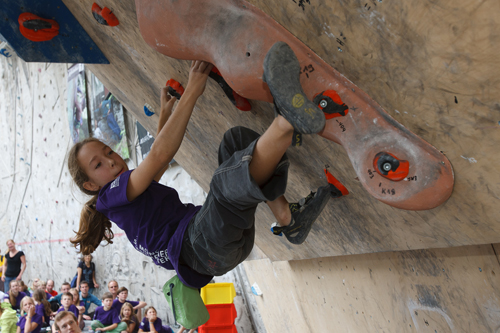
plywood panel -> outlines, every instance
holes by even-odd
[[[498,315],[500,308],[500,281],[497,276],[500,272],[500,267],[490,244],[446,249],[410,251],[359,255],[286,262],[272,262],[266,259],[244,262],[250,284],[257,283],[264,294],[255,298],[268,332],[461,332],[496,332],[500,326]]]
[[[498,19],[490,16],[497,6],[491,2],[485,2],[477,8],[462,0],[457,2],[439,1],[432,4],[415,2],[379,3],[364,7],[364,3],[325,1],[315,7],[305,2],[303,11],[294,1],[282,2],[282,6],[269,6],[268,2],[252,0],[254,4],[266,12],[310,47],[328,63],[362,88],[400,122],[445,153],[454,166],[456,185],[452,197],[443,205],[430,211],[412,212],[395,209],[373,199],[360,185],[349,161],[342,148],[320,137],[307,136],[303,147],[288,150],[292,163],[287,194],[290,200],[296,200],[325,183],[322,167],[328,164],[332,173],[347,186],[351,193],[348,197],[331,201],[314,227],[306,243],[298,247],[272,235],[268,229],[274,218],[265,205],[258,210],[256,243],[271,260],[288,260],[385,251],[445,247],[472,244],[498,243],[500,227],[494,218],[499,199],[499,177],[494,166],[500,161],[495,148],[500,141],[498,119],[499,65],[494,53],[498,50]],[[138,29],[134,2],[111,0],[106,5],[114,10],[121,23],[114,28],[97,25],[87,3],[66,1],[66,4],[110,61],[111,65],[92,65],[91,69],[148,130],[155,132],[157,117],[146,118],[141,109],[146,102],[159,109],[159,90],[171,76],[185,84],[189,62],[172,59],[153,51],[143,40]],[[233,126],[242,124],[262,133],[274,117],[271,104],[252,100],[253,111],[244,113],[234,108],[217,85],[210,82],[194,113],[182,146],[175,158],[206,191],[216,165],[216,154],[222,133]]]

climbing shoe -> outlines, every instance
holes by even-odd
[[[330,184],[318,188],[317,192],[312,192],[306,197],[301,199],[296,203],[290,203],[289,207],[292,217],[290,224],[287,226],[281,226],[275,222],[270,229],[274,234],[279,236],[283,233],[288,240],[293,244],[300,244],[304,242],[313,224],[324,208],[331,196],[330,188]]]
[[[319,133],[325,127],[325,116],[321,109],[314,103],[307,99],[300,83],[300,65],[298,60],[291,48],[285,42],[277,42],[271,48],[266,55],[264,62],[264,72],[263,79],[267,84],[274,99],[274,103],[278,111],[294,128],[298,133],[307,134]]]

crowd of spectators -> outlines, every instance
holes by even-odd
[[[79,333],[86,327],[85,321],[90,321],[91,332],[122,333],[174,333],[168,325],[163,325],[161,319],[157,317],[157,310],[151,305],[145,311],[144,317],[141,321],[141,310],[147,306],[147,302],[129,300],[127,287],[119,287],[117,281],[111,280],[108,284],[108,291],[99,298],[93,294],[99,287],[95,275],[96,268],[91,256],[84,256],[78,264],[77,272],[71,283],[63,282],[58,293],[55,288],[54,281],[49,278],[47,281],[35,278],[30,287],[23,282],[22,277],[26,267],[26,258],[24,252],[16,250],[14,240],[7,241],[8,250],[5,255],[0,257],[0,271],[1,275],[0,290],[0,325],[1,333],[32,333],[51,332],[67,333],[56,323],[50,323],[56,318],[64,318],[70,324],[78,325]],[[182,333],[185,329],[181,327],[177,333]],[[97,305],[91,312],[91,304]]]

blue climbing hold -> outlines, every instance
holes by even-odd
[[[146,103],[144,106],[144,113],[149,117],[153,115],[154,114],[154,110],[150,105]]]

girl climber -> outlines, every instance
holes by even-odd
[[[206,201],[202,207],[182,203],[174,189],[158,183],[180,145],[197,99],[203,94],[207,78],[213,65],[203,61],[193,61],[185,91],[174,112],[172,110],[175,99],[168,97],[166,87],[161,90],[161,108],[157,136],[148,156],[136,169],[130,171],[122,158],[98,139],[90,138],[76,144],[70,152],[68,166],[74,181],[83,192],[93,196],[82,210],[79,229],[72,241],[84,255],[92,253],[103,240],[112,243],[113,234],[110,220],[122,229],[137,250],[151,257],[156,264],[168,269],[175,269],[181,281],[188,286],[199,288],[204,286],[216,275],[223,275],[240,263],[249,255],[254,243],[256,206],[261,202],[267,202],[279,224],[277,230],[283,232],[290,243],[301,244],[330,197],[329,185],[324,186],[297,203],[289,204],[283,195],[286,188],[289,163],[285,153],[291,142],[294,130],[306,134],[316,133],[323,129],[325,121],[322,111],[306,99],[299,81],[299,64],[292,50],[285,43],[276,44],[269,52],[264,63],[265,78],[273,93],[278,114],[263,135],[243,127],[232,128],[225,133],[219,148],[219,166],[214,173]],[[300,107],[293,107],[291,100],[301,94],[304,104]]]

